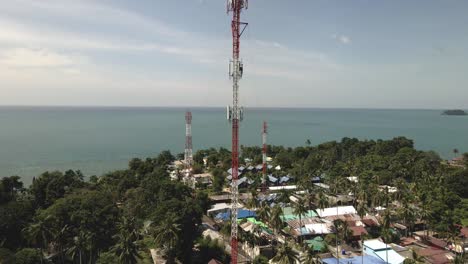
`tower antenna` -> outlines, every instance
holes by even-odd
[[[267,122],[265,121],[263,122],[262,137],[262,155],[263,167],[262,188],[262,192],[265,193],[266,192],[267,166],[267,142],[266,144],[267,138]]]
[[[237,222],[238,208],[238,187],[237,183],[238,177],[239,139],[239,123],[243,118],[243,109],[239,105],[239,87],[238,83],[243,74],[243,65],[239,58],[240,48],[240,38],[247,25],[247,23],[240,21],[241,9],[247,9],[248,5],[248,0],[227,0],[227,12],[233,12],[233,17],[231,25],[233,42],[233,56],[229,66],[229,75],[233,82],[233,99],[232,106],[228,108],[227,115],[232,124],[232,168],[231,213],[231,264],[237,264],[238,254],[238,226]]]

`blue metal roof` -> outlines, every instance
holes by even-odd
[[[248,210],[244,209],[239,209],[237,218],[240,219],[252,217],[256,217],[256,215],[255,211]],[[230,220],[230,211],[226,212],[217,214],[215,217],[216,219],[220,219],[224,221]]]
[[[276,182],[279,180],[271,175],[268,175],[269,181],[272,182]]]
[[[280,178],[280,183],[286,182],[290,180],[290,177],[286,176],[284,176]]]
[[[247,181],[247,178],[245,177],[243,177],[237,180],[237,184],[238,186]]]
[[[383,261],[375,257],[367,255],[363,255],[365,256],[358,256],[350,258],[340,258],[338,263],[341,264],[387,264]],[[335,258],[325,258],[327,259],[322,259],[322,262],[326,264],[337,264],[337,259]]]
[[[316,182],[320,182],[321,180],[321,178],[317,176],[316,177],[312,177],[312,179],[311,180]]]

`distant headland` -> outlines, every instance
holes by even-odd
[[[468,115],[464,110],[456,109],[454,110],[446,110],[441,114],[444,115],[448,115],[463,116]]]

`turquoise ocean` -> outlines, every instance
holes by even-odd
[[[99,175],[112,170],[125,168],[129,160],[134,157],[144,158],[154,156],[163,150],[169,150],[175,154],[183,152],[185,139],[185,108],[83,107],[24,107],[2,106],[0,110],[0,176],[20,175],[28,185],[33,177],[47,170],[56,170],[79,169],[87,175]],[[423,150],[435,150],[442,158],[453,158],[453,148],[459,149],[460,153],[468,151],[468,117],[458,116],[442,116],[440,110],[327,109],[290,109],[246,108],[244,120],[241,124],[240,145],[260,145],[262,121],[267,121],[269,126],[268,144],[292,146],[304,145],[309,138],[313,145],[332,140],[339,140],[344,137],[355,137],[361,139],[388,139],[399,136],[404,136],[414,140],[416,148]],[[190,108],[193,116],[192,129],[194,150],[212,147],[230,147],[231,130],[224,108]]]

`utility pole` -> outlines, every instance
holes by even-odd
[[[241,9],[248,9],[248,0],[227,0],[227,13],[232,12],[233,16],[231,24],[233,43],[233,50],[232,59],[229,65],[229,73],[230,77],[233,81],[233,99],[232,106],[228,108],[228,117],[232,124],[232,178],[231,201],[232,205],[231,212],[231,264],[237,264],[238,252],[238,227],[237,222],[238,206],[238,189],[237,182],[238,178],[239,138],[239,123],[242,119],[243,115],[243,110],[239,105],[239,81],[242,77],[243,73],[243,65],[239,58],[240,48],[240,38],[247,25],[248,24],[240,21]]]

